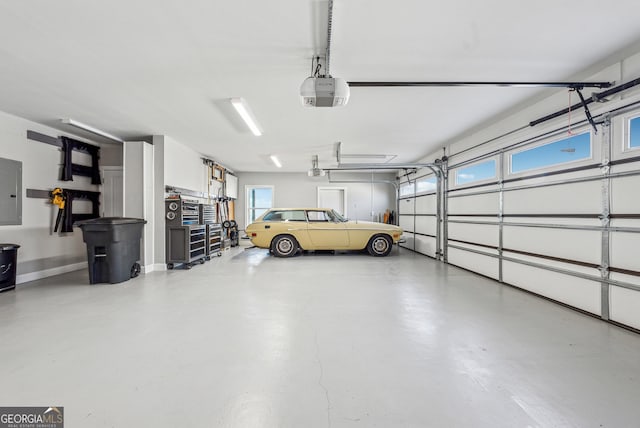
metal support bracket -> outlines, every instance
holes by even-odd
[[[602,213],[599,217],[601,221],[602,230],[601,235],[601,262],[599,268],[602,280],[601,285],[601,318],[605,320],[609,320],[610,314],[610,243],[611,234],[610,230],[611,214],[611,186],[610,167],[609,160],[611,156],[611,130],[609,117],[605,117],[602,126],[603,132],[601,138],[601,149],[602,163],[601,167],[602,179],[601,183],[602,197]]]
[[[503,266],[504,220],[504,172],[504,167],[505,163],[504,159],[505,155],[503,150],[500,153],[500,167],[498,184],[499,196],[499,210],[498,214],[499,230],[498,255],[499,255],[498,262],[498,278],[499,282],[504,282],[503,277]]]
[[[594,129],[594,133],[597,134],[597,129],[596,124],[594,120],[588,107],[588,105],[580,89],[582,88],[578,87],[575,87],[574,89],[577,93],[580,99],[586,115],[587,119],[593,128]]]
[[[443,155],[441,165],[441,174],[442,192],[441,194],[442,202],[440,218],[441,221],[442,239],[442,261],[448,264],[448,194],[449,190],[448,185],[448,178],[449,174],[448,169],[448,158]]]

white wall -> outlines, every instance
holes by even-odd
[[[18,283],[79,269],[86,269],[86,249],[80,229],[75,228],[73,233],[61,234],[52,232],[57,208],[44,199],[26,198],[26,188],[48,190],[56,187],[100,191],[101,186],[91,185],[89,178],[74,176],[74,181],[64,182],[59,180],[62,157],[60,149],[54,146],[26,139],[27,129],[55,137],[64,135],[101,146],[100,166],[123,166],[123,147],[116,144],[100,144],[4,113],[0,112],[0,157],[23,162],[23,196],[22,200],[23,224],[18,226],[0,226],[0,242],[18,244]],[[165,253],[164,208],[165,184],[200,192],[217,192],[216,183],[208,189],[207,182],[207,168],[202,162],[203,155],[166,136],[153,136],[153,146],[146,143],[133,143],[144,145],[138,157],[131,151],[125,173],[130,176],[138,174],[145,192],[144,201],[139,200],[143,195],[131,194],[126,215],[146,218],[149,223],[145,236],[153,238],[146,240],[142,260],[148,270],[164,268]],[[85,163],[80,153],[74,153],[74,162]],[[134,209],[131,201],[140,202]]]
[[[0,157],[21,161],[23,166],[22,179],[22,225],[10,226],[0,226],[0,242],[17,244],[22,247],[18,250],[17,282],[20,283],[73,270],[86,268],[86,247],[83,242],[81,230],[75,227],[73,233],[61,234],[52,232],[58,207],[52,205],[45,199],[26,198],[26,189],[50,190],[55,187],[99,191],[101,187],[91,184],[90,178],[74,176],[72,181],[59,181],[62,156],[58,147],[26,139],[27,130],[31,130],[54,137],[64,135],[94,144],[99,144],[24,119],[0,112]],[[117,163],[118,147],[109,147],[105,149],[110,163]],[[74,161],[83,162],[75,156]]]
[[[207,192],[207,169],[202,160],[203,155],[193,150],[170,137],[164,136],[164,184],[200,192]]]
[[[100,162],[99,162],[101,167],[110,166],[114,166],[121,167],[123,164],[123,145],[119,143],[112,144],[105,144],[101,145]]]
[[[236,206],[236,219],[241,229],[245,228],[245,190],[247,185],[269,185],[274,186],[274,207],[317,207],[317,187],[343,187],[347,189],[347,214],[350,219],[371,220],[370,212],[383,213],[386,209],[395,210],[395,188],[389,184],[375,183],[330,183],[327,177],[310,177],[305,173],[238,173],[239,183],[239,196]],[[342,173],[338,175],[332,175],[332,180],[354,180],[371,181],[371,174],[352,174]],[[374,180],[381,180],[394,181],[394,174],[375,174]]]
[[[202,157],[210,157],[197,152],[168,136],[157,135],[152,137],[153,147],[153,163],[151,167],[153,171],[153,205],[146,208],[148,212],[152,212],[153,223],[152,227],[154,240],[153,247],[153,270],[162,270],[166,268],[165,261],[165,211],[164,200],[166,196],[165,187],[170,186],[201,193],[217,195],[220,185],[217,181],[209,182],[208,168],[203,162]],[[188,196],[188,198],[208,202],[207,199]]]

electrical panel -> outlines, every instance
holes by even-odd
[[[0,225],[22,225],[22,162],[8,159],[0,158]]]

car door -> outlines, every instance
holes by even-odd
[[[308,233],[314,249],[334,249],[347,248],[349,245],[349,236],[345,224],[341,222],[333,221],[325,210],[307,210],[308,226]]]

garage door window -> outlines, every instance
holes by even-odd
[[[269,209],[273,207],[273,186],[247,186],[246,191],[246,203],[247,211],[246,215],[247,219],[247,224],[251,223]]]
[[[640,117],[636,117],[629,120],[629,148],[640,148]]]
[[[405,182],[400,185],[399,193],[400,197],[404,197],[411,196],[415,194],[414,188],[414,182]]]
[[[416,181],[416,193],[435,192],[437,187],[437,177],[430,177],[428,178],[421,178]]]
[[[511,154],[511,172],[515,173],[554,166],[591,158],[591,136],[590,132],[585,132],[532,148]]]
[[[496,161],[492,159],[487,161],[482,162],[460,169],[455,172],[455,185],[461,185],[488,180],[496,177]]]

